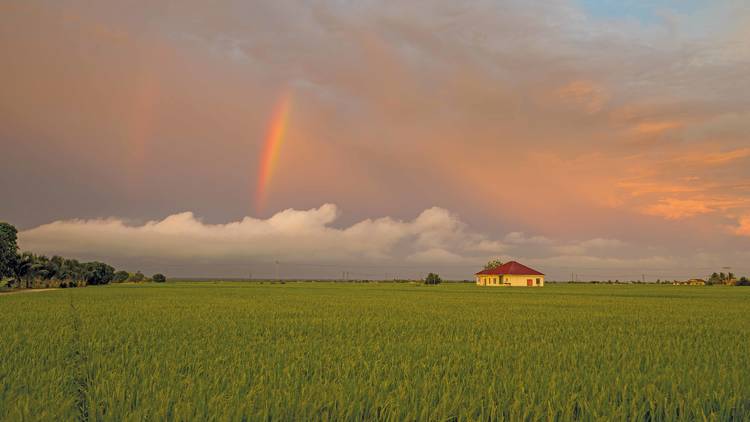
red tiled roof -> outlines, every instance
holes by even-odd
[[[488,269],[476,273],[476,275],[544,275],[544,274],[526,266],[519,263],[515,261],[510,261],[496,268]]]

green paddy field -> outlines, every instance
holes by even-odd
[[[483,288],[465,284],[447,284],[431,287],[409,284],[282,283],[178,283],[92,287],[0,296],[0,420],[355,420],[750,420],[750,288],[622,285],[548,285],[543,288]]]

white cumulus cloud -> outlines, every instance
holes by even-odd
[[[437,271],[448,279],[469,279],[489,258],[500,257],[503,261],[518,260],[544,272],[553,279],[567,279],[573,271],[581,277],[602,278],[639,279],[643,273],[652,278],[694,276],[713,264],[714,258],[682,262],[669,255],[669,251],[644,251],[642,247],[611,238],[596,238],[580,241],[563,241],[539,235],[529,235],[516,231],[497,239],[471,228],[454,213],[439,207],[428,208],[409,221],[390,217],[368,218],[344,227],[337,223],[341,211],[335,204],[325,204],[319,207],[305,210],[286,209],[266,219],[246,217],[238,221],[216,224],[206,223],[191,212],[177,213],[158,220],[135,224],[121,218],[81,219],[57,221],[20,232],[19,243],[22,249],[48,255],[59,255],[85,260],[101,260],[129,271],[164,272],[171,276],[223,276],[246,277],[250,273],[259,278],[274,278],[278,267],[281,277],[326,278],[348,277],[381,279],[390,277],[417,278],[429,271]]]
[[[247,217],[239,221],[222,224],[209,224],[202,221],[191,212],[178,213],[157,221],[151,221],[138,225],[131,225],[118,218],[56,221],[20,233],[21,247],[40,253],[86,258],[130,259],[144,257],[151,259],[184,260],[279,260],[313,262],[335,261],[340,262],[400,260],[404,259],[422,263],[446,261],[459,262],[473,259],[479,263],[488,254],[497,254],[505,249],[504,243],[472,231],[455,215],[444,209],[435,207],[424,211],[411,221],[403,221],[387,217],[363,220],[348,227],[338,228],[333,226],[339,215],[339,208],[333,204],[327,204],[307,210],[286,209],[265,220]]]

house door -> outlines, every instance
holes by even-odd
[[[533,280],[531,279],[527,279],[527,286],[533,286]]]

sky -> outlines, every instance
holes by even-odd
[[[0,50],[5,58],[0,83],[0,219],[18,226],[20,248],[40,253],[103,260],[121,268],[179,276],[244,277],[317,277],[416,278],[431,270],[451,279],[470,279],[489,258],[514,259],[546,273],[549,279],[685,279],[723,270],[750,276],[750,7],[744,2],[566,0],[530,1],[231,1],[127,1],[115,2],[10,0],[0,3]]]

